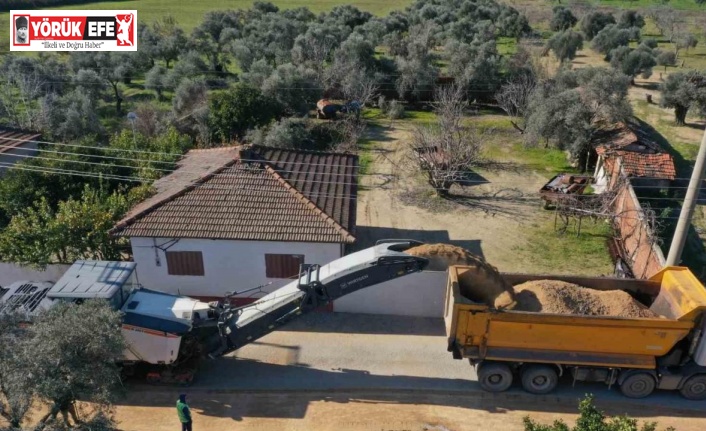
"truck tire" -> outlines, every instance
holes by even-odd
[[[690,377],[684,384],[680,391],[681,395],[685,398],[691,400],[702,400],[706,399],[706,374],[699,374]]]
[[[638,372],[628,376],[621,384],[620,387],[621,392],[627,397],[632,398],[645,398],[653,392],[656,386],[655,380],[653,376],[644,372]]]
[[[506,364],[495,362],[482,362],[479,366],[477,371],[478,379],[481,388],[489,392],[502,392],[508,389],[512,385],[513,379],[513,373],[509,366]]]
[[[558,375],[556,370],[554,367],[547,365],[534,364],[523,367],[521,374],[521,378],[523,389],[528,392],[534,394],[546,394],[554,390],[558,382]]]

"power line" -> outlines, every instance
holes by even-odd
[[[77,171],[58,169],[31,169],[26,170],[59,175],[66,175],[105,179],[110,179],[122,181],[141,182],[148,182],[153,180],[136,177],[128,177],[105,174],[94,174]],[[205,183],[198,184],[194,183],[189,183],[185,186],[193,186],[193,189],[220,190],[231,192],[242,190],[250,192],[260,192],[275,193],[285,195],[289,195],[291,192],[285,189],[280,189],[262,188],[243,186],[222,186]],[[327,193],[320,193],[314,192],[306,193],[298,192],[307,197],[323,197],[353,200],[358,200],[361,198],[347,195],[342,195]],[[503,199],[493,196],[458,196],[467,200],[482,199]],[[647,209],[655,211],[667,209],[672,209],[675,207],[662,207],[656,208],[648,207],[641,210],[643,211]],[[660,217],[661,220],[672,219],[679,219],[671,216],[669,217]],[[526,198],[526,200],[539,200],[539,196]],[[0,163],[0,167],[14,167],[11,165]],[[639,221],[642,218],[634,218]],[[642,211],[637,209],[633,211]]]
[[[141,154],[148,154],[172,157],[184,157],[188,154],[159,152],[134,149],[126,149],[104,146],[93,146],[34,140],[28,141],[25,139],[1,137],[0,142],[5,140],[23,142],[31,142],[57,146],[62,146],[118,152],[129,152]],[[81,156],[145,162],[171,164],[178,164],[178,161],[174,162],[146,159],[138,159],[123,157],[115,157],[96,155],[74,152],[61,152],[53,150],[35,149],[24,148],[0,145],[0,149],[5,148],[12,148],[17,150],[30,151],[41,151],[69,155],[79,155]],[[245,162],[288,165],[324,166],[329,167],[352,167],[350,165],[288,161],[272,161],[265,159],[258,159],[238,158],[237,160]],[[195,149],[191,151],[217,151],[230,147],[215,147],[211,149]],[[635,177],[636,179],[645,180],[666,180],[662,177]],[[647,186],[633,185],[633,188],[665,188],[657,186]],[[467,171],[447,171],[451,174],[459,174],[464,173]],[[687,178],[676,177],[672,181],[683,180],[689,180]],[[283,150],[273,146],[272,151]],[[683,188],[678,186],[671,186],[668,188]],[[281,171],[285,172],[295,173],[299,171]],[[357,176],[366,176],[366,174],[358,174]],[[326,154],[335,154],[331,153],[320,152]],[[367,174],[373,176],[379,176],[377,175]],[[337,154],[346,154],[344,153],[334,153]]]
[[[124,149],[106,146],[93,146],[55,142],[51,141],[31,140],[17,138],[1,137],[0,142],[5,141],[28,142],[39,143],[49,145],[93,149],[105,151],[124,152],[128,152],[142,154],[149,154],[174,157],[183,157],[189,154],[175,153],[171,153],[132,149]],[[275,162],[264,159],[256,159],[238,158],[238,160],[246,162],[291,165],[322,166],[333,167],[350,167],[350,165],[346,165],[323,163],[315,163],[288,161]],[[5,148],[12,148],[17,150],[30,151],[48,151],[55,152],[59,154],[76,155],[80,155],[89,157],[108,158],[108,156],[101,156],[82,153],[60,152],[52,150],[31,149],[9,146],[0,145],[0,149]],[[171,164],[177,164],[180,162],[173,162],[145,159],[135,159],[123,157],[118,157],[114,159],[145,162],[149,162]],[[211,149],[195,149],[191,151],[216,151],[230,147],[215,147]],[[666,180],[662,177],[646,177],[635,177],[636,179],[645,180],[655,179],[656,180]],[[655,186],[647,186],[633,185],[633,188],[664,188]],[[676,177],[671,181],[685,180],[689,180],[689,178]],[[466,171],[447,171],[455,175]],[[283,149],[272,147],[271,149],[275,151]],[[681,188],[683,187],[673,186],[671,188]],[[333,153],[320,152],[328,155]],[[338,154],[346,154],[344,153],[335,153]]]
[[[86,172],[57,169],[28,169],[4,163],[0,163],[0,167],[7,167],[58,175],[67,175],[103,179],[136,182],[148,182],[152,180],[142,178],[111,175],[84,173]],[[224,187],[206,183],[196,184],[192,183],[193,189],[204,188],[202,189],[222,190],[231,192],[241,190],[252,192],[260,192],[275,193],[285,195],[289,195],[291,192],[285,189],[269,189],[238,186],[232,186]],[[305,194],[299,191],[307,197],[327,197],[345,199],[354,201],[360,199],[360,197],[347,196],[313,192]],[[480,199],[502,199],[492,196],[464,196],[467,200]],[[673,207],[657,208],[649,208],[635,209],[634,212],[644,212],[645,209],[656,211],[666,209],[673,209]],[[614,215],[614,217],[626,220],[643,220],[643,217],[627,217],[620,215]],[[677,220],[679,216],[669,216],[667,217],[659,217],[660,220]],[[539,200],[539,197],[527,199],[528,200]]]
[[[90,157],[102,159],[117,160],[124,160],[139,162],[146,162],[168,164],[175,164],[178,162],[172,162],[156,160],[142,159],[138,159],[123,157],[106,156],[72,152],[64,152],[51,149],[29,148],[20,148],[8,146],[0,146],[0,149],[5,148],[11,148],[15,150],[45,152],[49,153],[58,154]]]
[[[149,166],[134,166],[122,165],[56,158],[15,154],[6,154],[6,156],[53,161],[61,163],[73,163],[98,166],[109,168],[142,169],[146,169],[160,172],[171,173],[177,172],[207,175],[208,171],[198,170],[190,170],[182,168],[166,169]],[[310,167],[320,166],[353,168],[353,165],[340,165],[321,163],[316,164],[303,162],[285,162],[279,163],[267,160],[253,159],[238,159],[239,162],[258,163],[275,166],[270,168],[279,173],[301,174],[305,171],[298,171],[282,169],[277,169],[276,165],[301,164]],[[24,149],[28,151],[41,151],[53,154],[61,154],[100,158],[105,159],[135,161],[141,163],[157,163],[174,164],[179,163],[147,159],[139,159],[96,155],[80,153],[64,152],[52,150]],[[462,185],[507,184],[516,185],[516,181],[497,181],[457,179],[453,183]],[[361,174],[340,172],[342,173],[327,173],[327,175],[335,177],[390,177],[397,178],[397,175],[380,173],[374,174]],[[348,186],[353,185],[360,185],[356,182],[307,180],[306,183],[322,183]],[[640,200],[651,200],[682,201],[682,198],[674,197],[639,197]],[[657,185],[649,186],[641,186],[633,185],[633,189],[665,189],[665,187]],[[212,174],[213,178],[225,174],[234,167],[225,167],[226,172]],[[267,168],[249,167],[250,170],[267,170]],[[668,189],[683,189],[687,187],[671,186]],[[314,176],[324,174],[315,172]],[[123,150],[110,148],[112,150],[122,151]],[[648,177],[639,177],[643,180]],[[538,187],[542,182],[537,182]],[[32,166],[36,169],[40,166]],[[183,180],[185,182],[194,180]]]
[[[98,178],[110,179],[123,181],[142,182],[151,180],[138,179],[131,177],[127,177],[108,174],[93,173],[80,171],[69,170],[65,170],[57,168],[35,169],[31,167],[18,166],[16,165],[0,162],[0,167],[45,173],[69,175]]]

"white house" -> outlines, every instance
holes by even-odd
[[[154,183],[157,193],[136,206],[110,231],[115,236],[129,237],[140,283],[148,288],[208,299],[220,298],[227,292],[238,292],[264,285],[264,291],[271,291],[285,284],[298,274],[300,263],[325,263],[343,256],[345,245],[354,242],[358,160],[356,155],[279,149],[250,146],[239,146],[191,151],[180,161],[177,170]],[[239,295],[242,302],[262,296],[255,291]]]
[[[6,128],[0,128],[0,177],[11,166],[36,154],[37,142],[41,135],[37,133]]]

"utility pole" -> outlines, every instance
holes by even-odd
[[[706,130],[705,130],[689,184],[673,239],[670,248],[666,262],[666,266],[674,266],[680,263],[693,213],[697,202],[700,188],[704,175],[704,171],[706,167]]]

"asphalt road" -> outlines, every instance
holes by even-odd
[[[302,318],[229,356],[204,363],[190,390],[211,390],[233,392],[311,391],[342,392],[354,390],[367,391],[411,391],[425,393],[455,393],[465,395],[482,392],[476,381],[475,369],[465,360],[454,360],[446,348],[446,339],[442,319],[336,313],[316,313]],[[693,402],[681,398],[678,393],[658,392],[644,400],[631,400],[623,397],[615,387],[610,390],[604,384],[578,384],[573,389],[571,379],[563,382],[553,394],[540,397],[524,393],[518,384],[502,396],[542,403],[576,401],[587,393],[593,393],[599,402],[678,409],[696,417],[706,416],[706,402]]]

